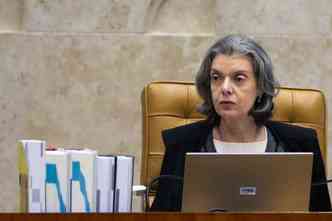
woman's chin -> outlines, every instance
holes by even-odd
[[[226,112],[222,112],[224,113],[219,114],[223,120],[230,121],[242,119],[245,117],[243,115],[238,113],[239,112],[234,112],[228,111]]]
[[[239,115],[225,114],[220,116],[222,117],[221,118],[224,120],[235,120],[240,118],[240,116]]]

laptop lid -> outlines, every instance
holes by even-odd
[[[212,153],[186,153],[182,205],[182,212],[206,212],[215,208],[228,211],[308,211],[310,195],[313,153],[286,153],[234,154]]]

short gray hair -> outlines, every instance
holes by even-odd
[[[273,72],[273,68],[271,59],[263,48],[251,38],[241,35],[229,35],[220,39],[210,47],[202,62],[196,77],[196,87],[199,94],[204,101],[198,109],[200,113],[206,114],[210,123],[217,125],[220,121],[220,117],[215,110],[213,104],[210,86],[210,75],[212,62],[216,56],[221,54],[230,56],[233,55],[241,55],[249,57],[253,68],[258,90],[262,92],[261,96],[257,98],[254,105],[249,113],[255,120],[256,124],[261,125],[265,123],[272,116],[273,104],[273,97],[277,96],[279,84],[275,78]]]

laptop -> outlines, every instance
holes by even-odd
[[[243,211],[271,211],[275,212],[290,211],[308,211],[309,207],[313,153],[286,153],[234,154],[212,153],[186,153],[183,189],[182,208],[182,212],[197,212],[220,211],[232,212]]]

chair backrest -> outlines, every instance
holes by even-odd
[[[141,183],[146,185],[155,177],[159,175],[165,147],[162,141],[161,134],[162,130],[193,122],[204,119],[206,117],[198,113],[196,109],[201,100],[197,93],[193,82],[182,82],[166,81],[164,82],[153,82],[147,85],[144,89],[142,95],[143,131],[143,147],[142,158]],[[274,102],[275,106],[272,120],[314,128],[317,132],[323,158],[326,162],[326,108],[324,95],[321,91],[309,89],[280,88],[280,91]]]

